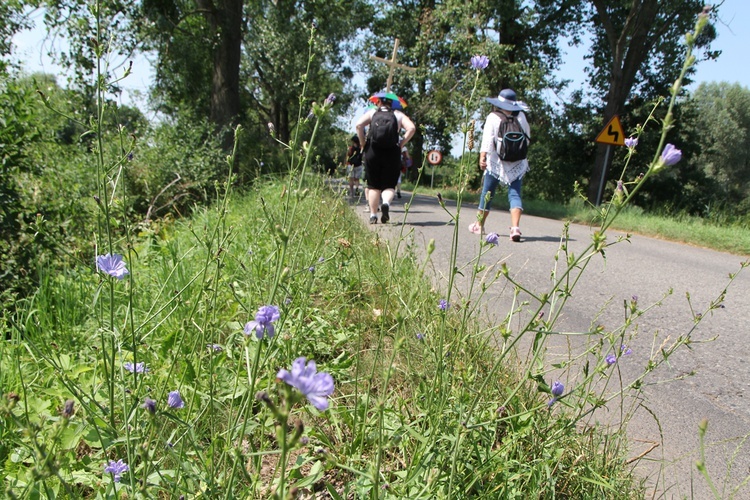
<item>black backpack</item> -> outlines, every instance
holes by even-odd
[[[355,167],[360,166],[362,163],[362,154],[358,147],[348,159],[348,163],[349,163]]]
[[[498,136],[496,140],[496,150],[501,161],[513,162],[525,159],[527,158],[529,139],[516,116],[508,116],[501,112],[495,111],[494,113],[500,117],[501,122],[498,131]]]
[[[368,135],[371,146],[382,148],[393,148],[398,147],[399,137],[399,130],[398,121],[393,110],[387,109],[379,109],[374,112],[371,122]]]

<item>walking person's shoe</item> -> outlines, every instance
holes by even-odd
[[[514,242],[519,242],[521,239],[521,232],[519,227],[511,227],[510,230],[510,239]]]
[[[390,218],[389,215],[389,205],[387,204],[382,204],[381,207],[381,214],[382,212],[381,219],[381,223],[385,223],[384,224],[388,222]]]
[[[402,195],[401,197],[401,192],[399,189],[397,192],[397,198],[400,199],[401,199]]]
[[[468,226],[469,231],[474,234],[482,234],[483,230],[482,226],[477,222],[476,221],[474,222]]]
[[[375,215],[371,215],[369,219],[369,223],[372,224],[376,224],[377,222],[377,216]]]

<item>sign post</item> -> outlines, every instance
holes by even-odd
[[[433,188],[434,178],[435,166],[440,164],[442,160],[442,153],[437,150],[432,150],[428,152],[427,157],[428,163],[432,164],[431,180],[430,187]]]
[[[604,127],[597,137],[594,142],[606,144],[605,156],[595,204],[598,207],[601,203],[608,165],[612,145],[620,146],[624,146],[625,134],[619,119],[619,115],[614,115]]]

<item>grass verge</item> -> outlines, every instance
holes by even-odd
[[[623,437],[590,429],[580,433],[576,413],[568,411],[571,395],[554,392],[541,376],[518,375],[510,351],[499,353],[495,347],[509,337],[502,325],[489,332],[473,318],[471,303],[451,303],[444,306],[422,273],[430,257],[392,246],[365,229],[347,205],[317,189],[289,192],[283,184],[271,181],[220,209],[205,210],[159,234],[141,233],[127,261],[130,276],[121,281],[83,268],[45,279],[42,289],[2,324],[7,341],[2,344],[3,423],[1,456],[6,493],[20,497],[54,491],[59,499],[127,494],[147,497],[207,495],[213,498],[265,498],[283,492],[326,492],[327,498],[633,498],[641,491],[624,458]],[[325,411],[276,378],[302,356],[335,381],[335,390]],[[256,308],[272,304],[280,310],[271,336],[242,326],[257,317]],[[282,227],[288,197],[299,201],[294,224]],[[275,271],[283,240],[289,244],[278,280]],[[125,466],[118,478],[111,472],[120,459]],[[174,404],[174,392],[185,406]]]

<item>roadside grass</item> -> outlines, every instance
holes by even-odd
[[[568,402],[548,406],[549,388],[541,379],[528,379],[511,355],[499,364],[497,346],[503,342],[502,325],[488,333],[469,303],[453,303],[444,311],[437,306],[442,295],[432,288],[423,272],[429,258],[409,245],[389,243],[364,227],[348,205],[318,185],[303,194],[288,191],[284,183],[270,179],[222,207],[205,209],[154,234],[144,231],[134,240],[128,263],[131,276],[122,282],[82,268],[44,279],[43,288],[2,325],[7,341],[0,352],[4,393],[15,392],[20,400],[3,399],[3,479],[8,495],[56,492],[58,498],[94,497],[98,494],[136,494],[148,497],[202,494],[217,498],[266,498],[280,486],[281,427],[302,430],[294,443],[288,439],[287,491],[326,491],[330,498],[442,498],[513,497],[638,498],[642,487],[625,463],[624,436],[591,429],[582,434]],[[297,402],[281,422],[278,414],[293,397],[275,377],[280,368],[288,368],[299,355],[314,361],[335,380],[336,389],[326,412]],[[273,225],[282,219],[288,196],[299,197],[298,218],[288,233],[289,249],[276,296],[270,297],[281,232]],[[281,314],[273,337],[260,340],[242,331],[259,304],[278,304]],[[118,484],[101,471],[107,461],[121,459],[130,466]],[[178,390],[186,407],[172,408],[166,398],[171,391]],[[143,374],[122,368],[125,362],[144,363]],[[67,399],[74,403],[75,415],[60,413]],[[156,403],[154,413],[143,407],[148,397]]]
[[[623,209],[612,223],[611,228],[620,231],[673,241],[743,256],[750,256],[750,229],[747,223],[715,221],[685,214],[669,216],[648,213],[636,206],[628,206]],[[524,213],[531,215],[589,225],[596,225],[600,214],[596,208],[587,205],[581,200],[576,199],[565,205],[539,200],[524,198]],[[454,188],[436,189],[420,186],[419,193],[436,195],[439,191],[445,199],[456,200],[458,194]],[[478,204],[479,193],[464,192],[462,196],[465,203]],[[498,200],[493,206],[500,210],[507,210],[507,202],[501,189]],[[414,188],[413,184],[403,183],[403,190],[410,190]]]

